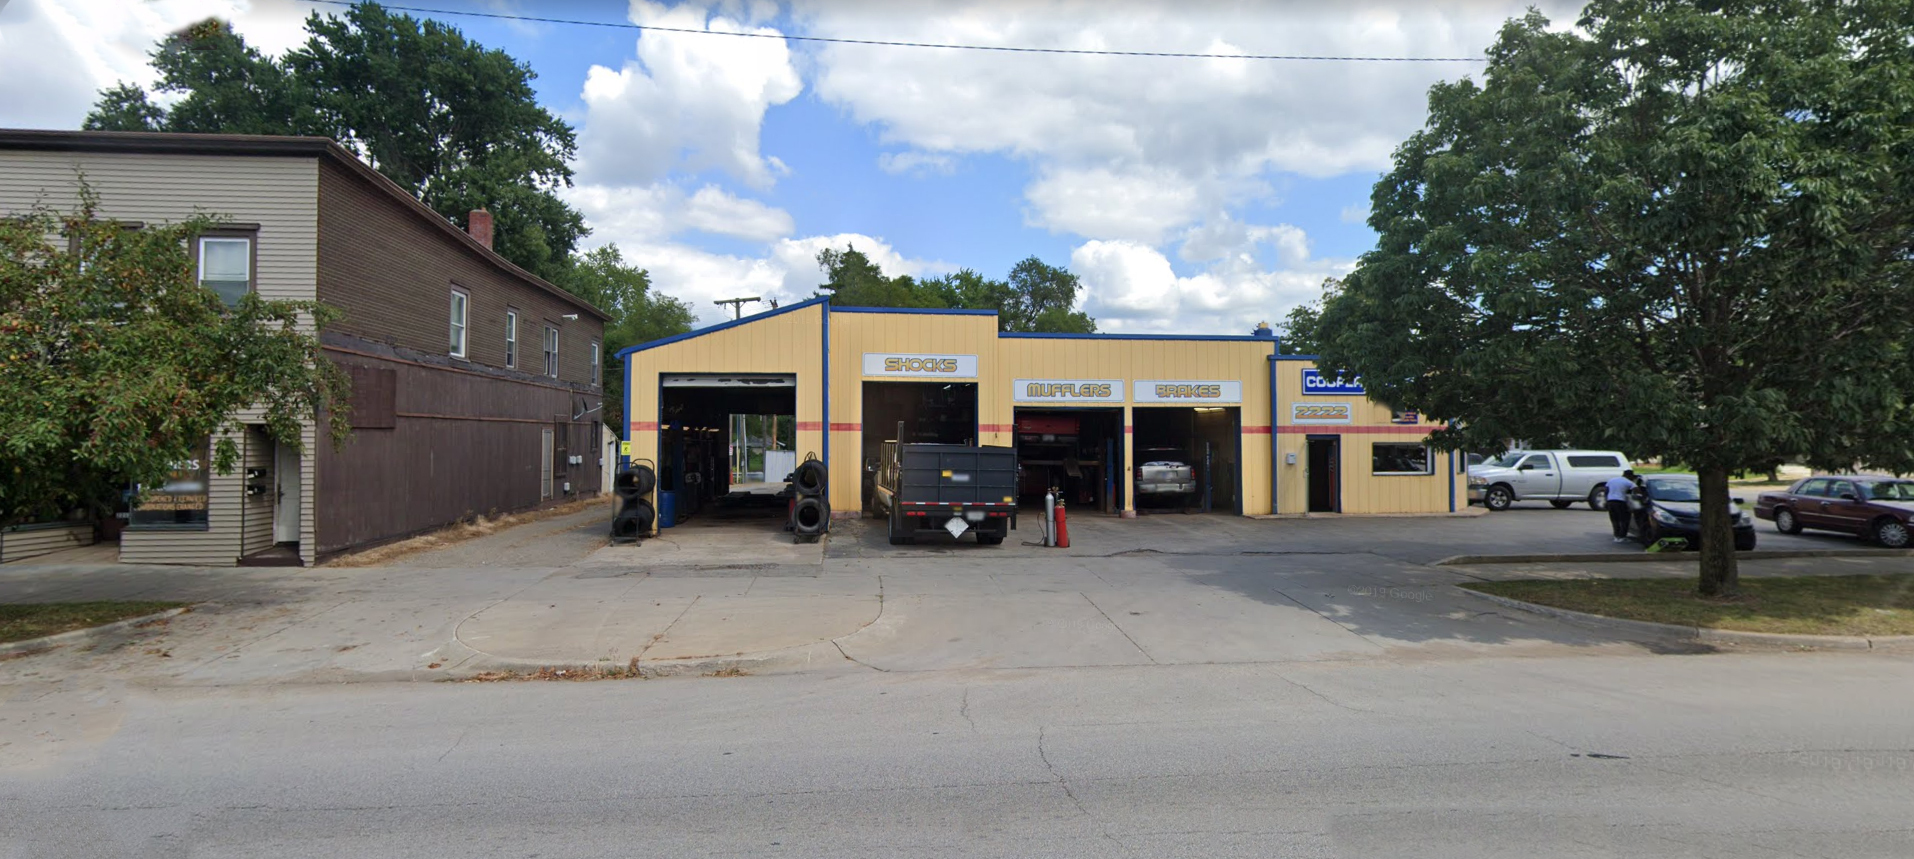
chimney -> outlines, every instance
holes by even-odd
[[[493,216],[489,211],[482,209],[474,209],[469,213],[468,226],[468,233],[481,244],[489,249],[493,247]]]

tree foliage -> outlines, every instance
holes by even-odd
[[[1084,312],[1073,310],[1081,287],[1078,277],[1064,268],[1051,266],[1032,256],[1017,263],[1006,280],[991,280],[968,268],[945,276],[918,280],[906,275],[888,277],[868,256],[852,247],[841,249],[824,249],[817,258],[828,279],[819,288],[831,294],[831,304],[843,306],[949,309],[986,309],[996,311],[1001,332],[1094,333],[1095,321]]]
[[[603,338],[606,380],[602,413],[607,424],[616,428],[622,427],[623,403],[623,361],[616,357],[619,351],[631,346],[690,331],[696,321],[691,306],[676,298],[655,293],[651,288],[648,272],[625,262],[621,252],[615,245],[607,245],[577,256],[560,283],[566,290],[610,314]]]
[[[1507,437],[1612,448],[1689,464],[1702,476],[1702,593],[1731,594],[1735,588],[1727,473],[1798,458],[1820,468],[1914,470],[1914,285],[1909,278],[1914,225],[1914,7],[1903,2],[1595,0],[1574,32],[1550,32],[1539,13],[1506,24],[1482,80],[1440,84],[1430,91],[1428,125],[1402,145],[1373,195],[1371,224],[1381,237],[1321,316],[1323,363],[1360,374],[1374,397],[1460,424],[1436,435],[1447,446],[1492,446]]]
[[[443,23],[393,13],[374,3],[359,3],[338,16],[314,13],[306,20],[307,42],[277,59],[252,48],[224,22],[208,19],[170,38],[151,55],[161,91],[181,96],[169,111],[155,106],[138,86],[123,83],[105,91],[84,124],[88,129],[325,136],[336,140],[450,220],[465,226],[470,210],[484,208],[495,215],[495,249],[522,268],[556,281],[577,243],[587,232],[581,215],[556,197],[555,189],[571,181],[575,139],[572,127],[536,104],[532,69],[501,51],[484,48]]]
[[[1322,286],[1323,293],[1317,300],[1293,307],[1285,317],[1280,345],[1283,353],[1293,355],[1315,355],[1321,350],[1321,323],[1323,307],[1339,293],[1343,283],[1333,277],[1324,279]]]
[[[78,211],[63,215],[42,207],[0,220],[0,452],[0,525],[61,516],[74,509],[104,507],[129,484],[160,485],[174,462],[198,455],[211,435],[241,430],[233,416],[242,408],[259,408],[272,438],[298,450],[302,423],[327,410],[335,443],[343,442],[351,428],[338,407],[348,385],[338,368],[321,354],[315,326],[335,316],[318,303],[263,300],[250,292],[233,308],[197,281],[186,248],[191,237],[213,225],[209,219],[131,229],[96,219],[96,199],[84,189]],[[224,438],[214,447],[214,468],[228,473],[236,461],[236,445]]]

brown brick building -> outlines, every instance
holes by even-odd
[[[490,215],[474,212],[469,235],[328,139],[212,135],[0,130],[0,214],[42,204],[71,209],[81,175],[99,197],[100,216],[132,224],[180,221],[200,212],[215,213],[222,225],[193,248],[203,282],[225,293],[248,289],[268,298],[317,299],[341,310],[344,317],[320,333],[327,354],[353,377],[353,438],[341,450],[320,442],[322,427],[307,427],[303,454],[274,445],[261,428],[249,426],[239,441],[244,467],[230,475],[204,474],[203,499],[188,495],[164,515],[135,510],[121,542],[125,561],[218,565],[292,560],[308,564],[330,553],[414,534],[475,514],[510,511],[598,493],[607,450],[600,448],[604,313],[492,252]]]

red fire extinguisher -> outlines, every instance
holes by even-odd
[[[1068,535],[1066,519],[1066,506],[1061,496],[1057,501],[1055,508],[1056,547],[1063,548],[1068,548],[1070,544]]]

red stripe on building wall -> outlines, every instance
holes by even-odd
[[[1279,434],[1401,434],[1425,436],[1439,427],[1424,426],[1364,425],[1321,424],[1323,425],[1287,425],[1276,428]]]
[[[818,421],[812,421],[808,422],[800,421],[796,423],[796,431],[821,431],[823,427],[823,423]]]
[[[1014,424],[979,424],[978,427],[979,432],[1010,432],[1014,430]]]
[[[1267,426],[1244,426],[1241,431],[1246,434],[1270,434],[1271,428]]]
[[[856,432],[861,431],[862,427],[861,423],[855,422],[850,422],[846,423],[834,423],[830,424],[830,430],[834,432]]]
[[[659,422],[652,422],[641,421],[633,423],[633,431],[651,431],[656,432],[659,428]]]

